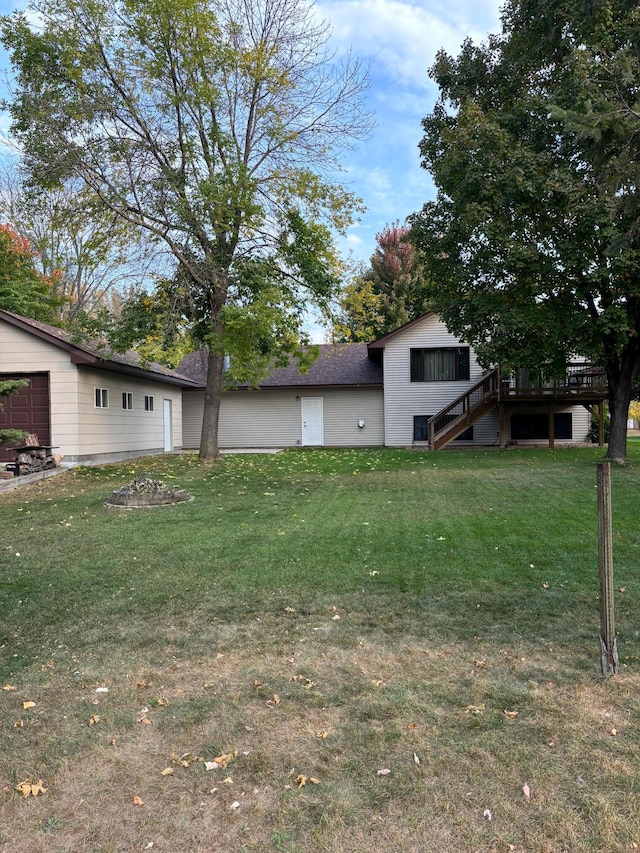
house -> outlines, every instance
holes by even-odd
[[[602,418],[607,389],[602,373],[581,362],[569,366],[565,380],[549,383],[534,372],[520,371],[517,376],[501,376],[499,368],[487,371],[480,368],[472,348],[456,339],[434,313],[424,315],[370,344],[320,345],[319,356],[307,373],[299,373],[295,362],[274,370],[257,388],[237,387],[222,393],[218,441],[221,448],[422,446],[437,449],[455,441],[460,446],[480,446],[547,441],[551,444],[586,441],[593,413]],[[41,444],[55,446],[68,462],[91,463],[199,447],[203,413],[206,358],[202,351],[186,356],[176,372],[156,364],[143,364],[135,354],[115,355],[93,344],[77,341],[58,328],[0,310],[0,379],[27,378],[30,384],[18,394],[3,399],[0,428],[11,427],[37,434]],[[6,450],[0,460],[11,461]]]
[[[157,364],[142,364],[134,354],[118,355],[106,352],[95,345],[77,342],[67,333],[55,327],[0,310],[0,380],[15,378],[27,379],[30,384],[19,393],[2,399],[3,410],[0,414],[0,428],[13,428],[37,434],[41,444],[55,446],[68,462],[99,462],[182,449],[182,390],[194,384],[188,378]],[[13,454],[0,447],[0,461],[10,461]]]
[[[319,356],[306,374],[300,374],[294,363],[287,367],[277,368],[256,389],[240,388],[224,392],[221,404],[218,437],[220,448],[307,446],[350,447],[384,445],[384,400],[382,367],[378,359],[370,357],[367,344],[337,344],[319,346]],[[206,378],[206,353],[199,352],[187,356],[179,366],[180,372],[192,379],[199,388],[185,389],[183,396],[183,446],[195,450],[199,446],[202,423],[204,398],[203,389]]]
[[[239,388],[224,392],[220,410],[219,441],[220,448],[295,446],[432,446],[435,450],[455,440],[458,445],[481,446],[548,441],[549,445],[587,441],[592,415],[602,418],[607,389],[603,373],[580,361],[569,366],[565,380],[548,383],[537,372],[519,371],[517,376],[501,377],[499,367],[485,372],[478,363],[473,349],[452,335],[437,315],[428,313],[370,344],[321,345],[319,357],[307,374],[300,374],[293,365],[275,370],[257,389]],[[183,392],[183,446],[192,449],[199,447],[206,366],[203,353],[193,353],[178,368],[195,383]]]

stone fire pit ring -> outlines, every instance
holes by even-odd
[[[151,508],[163,506],[170,506],[193,500],[193,496],[184,489],[174,489],[163,482],[146,477],[132,480],[134,481],[113,491],[109,500],[106,502],[106,506],[127,509]]]

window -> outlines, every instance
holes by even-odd
[[[144,398],[144,410],[148,412],[154,412],[154,400],[153,396],[145,395]]]
[[[410,356],[410,377],[412,382],[451,381],[457,381],[470,380],[470,359],[468,347],[458,347],[456,348],[437,348],[411,349]]]
[[[122,392],[122,408],[125,410],[133,410],[133,402],[132,393],[128,392]]]
[[[511,419],[511,440],[534,440],[543,439],[548,440],[549,436],[548,426],[550,421],[546,412],[536,414],[512,414]],[[561,439],[572,439],[572,413],[554,413],[554,438]]]
[[[94,388],[95,402],[95,408],[108,408],[109,403],[108,400],[108,389],[104,388]]]
[[[414,428],[413,441],[429,441],[428,428],[428,422],[431,416],[429,415],[423,415],[419,416],[414,416]],[[453,440],[459,440],[472,441],[473,439],[473,424]],[[451,415],[447,420],[451,420],[455,419],[456,415]]]

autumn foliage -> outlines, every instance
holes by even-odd
[[[45,276],[37,271],[34,261],[35,254],[29,241],[18,234],[10,224],[0,224],[0,309],[13,312],[33,319],[51,322],[55,320],[55,309],[59,302],[55,295],[53,286],[60,274],[56,273],[50,276]]]

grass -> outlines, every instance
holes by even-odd
[[[640,443],[630,443],[629,464],[614,471],[614,525],[620,674],[606,680],[599,675],[595,466],[599,449],[418,453],[388,450],[292,452],[228,457],[207,468],[191,456],[159,457],[95,469],[82,469],[0,496],[0,685],[16,689],[0,690],[0,849],[68,853],[132,851],[240,851],[512,851],[532,853],[636,850],[640,842],[640,696],[637,568]],[[188,489],[196,498],[188,504],[147,511],[124,511],[104,507],[111,490],[144,473]],[[25,799],[15,786],[41,780],[47,792]],[[207,769],[215,757],[231,755],[226,767]]]

